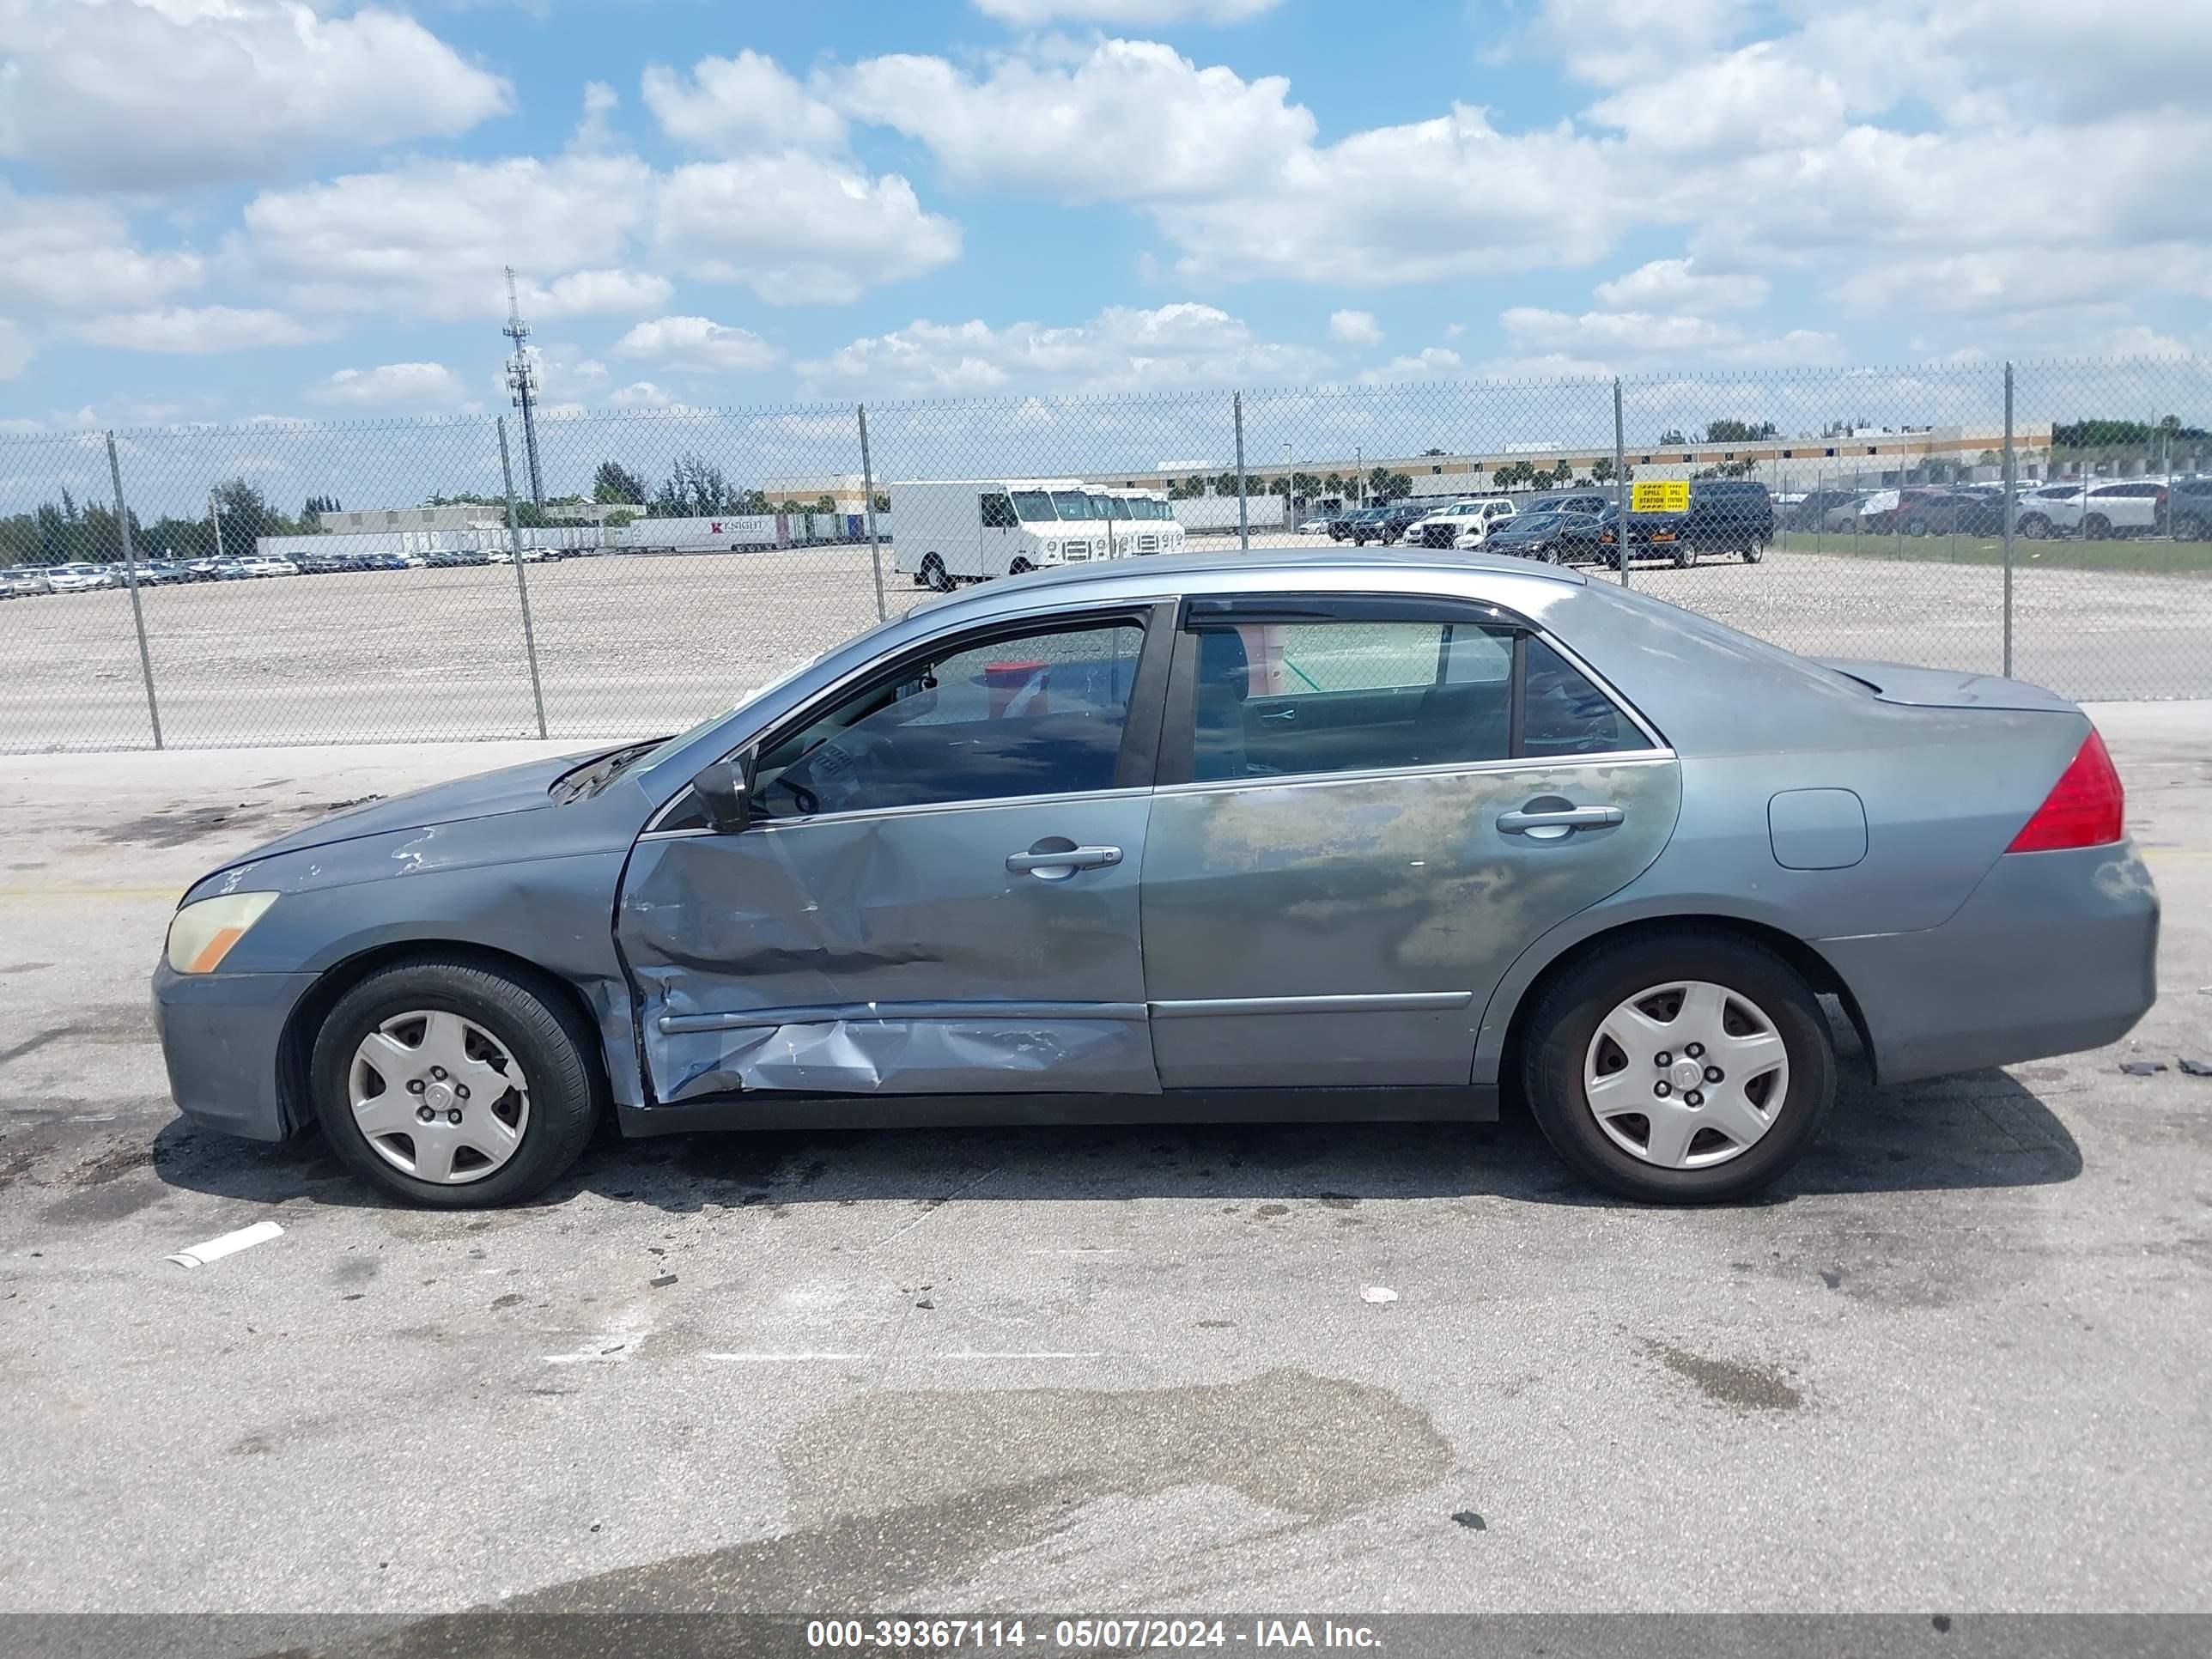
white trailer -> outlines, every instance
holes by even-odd
[[[1172,502],[1173,517],[1185,530],[1195,532],[1233,532],[1240,529],[1239,499],[1234,495],[1216,495],[1179,498]],[[1283,528],[1287,523],[1288,500],[1284,495],[1253,492],[1245,498],[1246,513],[1243,520],[1253,530]]]
[[[947,592],[961,581],[971,582],[1059,565],[1133,556],[1143,551],[1168,550],[1162,539],[1176,529],[1170,522],[1138,519],[1132,498],[1145,492],[1121,492],[1122,509],[1105,489],[1078,479],[998,479],[897,481],[888,487],[898,530],[893,544],[895,567],[919,585]]]

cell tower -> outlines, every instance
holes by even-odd
[[[537,390],[533,367],[526,346],[532,331],[520,314],[515,271],[511,266],[505,270],[510,311],[503,333],[514,342],[514,349],[508,364],[507,380],[515,407],[520,410],[532,501],[542,512],[545,502],[534,415]]]

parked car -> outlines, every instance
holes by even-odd
[[[1517,513],[1513,502],[1504,497],[1476,498],[1462,498],[1415,521],[1404,532],[1403,538],[1408,545],[1466,550],[1480,548],[1492,527],[1510,520]]]
[[[561,1176],[609,1111],[625,1133],[971,1121],[1442,1115],[1486,1120],[1512,1087],[1562,1158],[1589,1182],[1649,1202],[1741,1199],[1782,1176],[1822,1132],[1838,1068],[1824,994],[1848,1011],[1879,1086],[2105,1045],[2129,1032],[2154,1000],[2158,902],[2126,833],[2120,781],[2090,720],[2061,696],[1983,673],[1805,659],[1632,589],[1522,560],[1267,553],[1160,563],[1103,562],[983,585],[889,621],[684,735],[529,763],[340,812],[227,858],[183,895],[151,988],[171,1090],[196,1124],[267,1141],[318,1123],[334,1157],[392,1199],[448,1209],[520,1202]]]
[[[186,580],[182,565],[168,560],[147,560],[137,562],[137,578],[143,586],[159,586],[175,584]]]
[[[1322,521],[1324,530],[1333,542],[1341,542],[1350,538],[1353,523],[1381,509],[1355,503],[1347,505]]]
[[[2077,478],[2045,485],[2021,497],[2016,526],[2019,534],[2031,539],[2078,534],[2085,539],[2100,540],[2155,533],[2165,529],[2169,497],[2168,484],[2158,480],[2100,481]]]
[[[55,564],[46,568],[50,591],[56,592],[76,592],[112,587],[117,584],[112,566],[86,562]]]
[[[245,575],[256,578],[292,575],[300,574],[301,567],[291,559],[257,555],[240,558],[235,562]]]
[[[1483,550],[1494,555],[1532,558],[1552,563],[1586,562],[1611,558],[1611,544],[1600,540],[1602,529],[1609,521],[1599,512],[1548,510],[1538,511],[1532,508],[1491,531]]]
[[[27,597],[48,594],[54,591],[47,572],[35,567],[11,567],[0,571],[0,597]]]
[[[1304,535],[1317,535],[1329,533],[1332,520],[1325,517],[1315,517],[1304,520],[1297,525],[1297,533]],[[1332,536],[1332,540],[1341,538]]]
[[[1547,494],[1519,504],[1519,512],[1554,511],[1582,513],[1594,514],[1602,513],[1607,507],[1617,505],[1615,494],[1609,488]]]
[[[1791,529],[1805,532],[1817,532],[1838,527],[1828,521],[1830,514],[1838,509],[1856,509],[1856,504],[1864,498],[1866,491],[1845,489],[1818,489],[1806,492],[1787,508],[1784,520]]]
[[[1690,562],[1704,553],[1737,554],[1747,562],[1757,562],[1775,537],[1775,513],[1769,490],[1764,483],[1743,480],[1702,479],[1692,482],[1689,509],[1679,532],[1688,546]]]
[[[1378,505],[1364,510],[1354,522],[1348,538],[1358,547],[1370,544],[1388,544],[1402,533],[1404,525],[1413,520],[1401,508],[1390,505]]]
[[[182,565],[186,581],[199,582],[220,580],[220,560],[211,557],[186,560]]]
[[[2172,535],[2178,540],[2201,541],[2212,538],[2212,477],[2195,477],[2176,480],[2170,487],[2169,518]]]

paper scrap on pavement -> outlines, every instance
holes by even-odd
[[[164,1260],[187,1267],[197,1267],[282,1236],[283,1227],[272,1221],[263,1221],[167,1255]]]

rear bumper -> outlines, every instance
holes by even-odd
[[[164,962],[156,966],[152,986],[154,1014],[174,1101],[183,1113],[198,1125],[251,1139],[275,1142],[289,1133],[279,1088],[279,1051],[285,1024],[300,999],[318,977],[315,974],[178,975]]]
[[[1879,1079],[1888,1084],[2077,1052],[2112,1044],[2132,1029],[2155,1000],[2158,903],[2148,872],[2130,842],[2106,848],[2007,855],[2001,858],[1959,911],[1940,927],[1915,933],[1830,939],[1813,942],[1849,987],[1865,1021]]]

